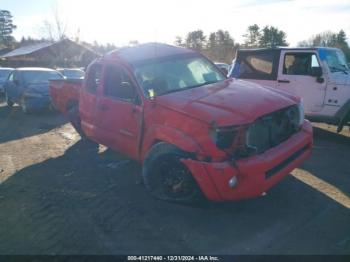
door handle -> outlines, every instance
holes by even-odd
[[[278,83],[290,83],[290,81],[288,80],[278,80]]]
[[[104,111],[108,110],[110,108],[106,105],[102,104],[97,106],[99,110]]]

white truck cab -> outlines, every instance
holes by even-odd
[[[320,48],[282,48],[260,49],[250,49],[238,50],[235,61],[229,73],[230,77],[242,79],[279,89],[293,94],[303,98],[305,114],[308,119],[317,122],[322,122],[337,125],[339,133],[345,125],[350,125],[350,70],[344,54],[340,49],[319,47]]]

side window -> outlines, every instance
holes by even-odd
[[[118,66],[112,65],[107,65],[105,69],[104,76],[104,85],[103,89],[104,95],[109,97],[126,101],[134,101],[136,94],[135,89],[130,78],[124,69]]]
[[[317,58],[315,54],[313,53],[287,53],[284,58],[283,74],[290,75],[312,75],[312,68],[314,67],[318,67],[320,66]]]
[[[86,85],[86,90],[90,93],[96,94],[98,87],[101,81],[101,74],[102,68],[100,64],[95,64],[94,66],[93,64],[88,73]]]

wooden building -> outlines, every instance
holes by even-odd
[[[51,68],[58,67],[86,67],[90,62],[99,57],[99,54],[87,47],[68,39],[66,39],[56,42],[45,42],[21,47],[4,54],[0,55],[0,65],[4,67],[24,67],[28,66],[51,67]]]

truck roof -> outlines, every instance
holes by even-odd
[[[334,50],[338,48],[326,47],[277,47],[275,48],[259,48],[247,49],[249,48],[244,49],[240,49],[237,51],[242,52],[257,52],[262,51],[260,52],[267,51],[273,51],[290,50]]]
[[[195,51],[188,49],[174,46],[166,44],[156,43],[148,43],[146,44],[142,44],[131,47],[125,47],[111,52],[104,56],[104,58],[116,59],[118,58],[123,60],[130,64],[134,64],[140,61],[146,61],[144,60],[154,59],[176,55],[196,53]]]
[[[56,71],[56,70],[49,68],[33,67],[19,67],[21,68],[16,68],[17,71]]]

